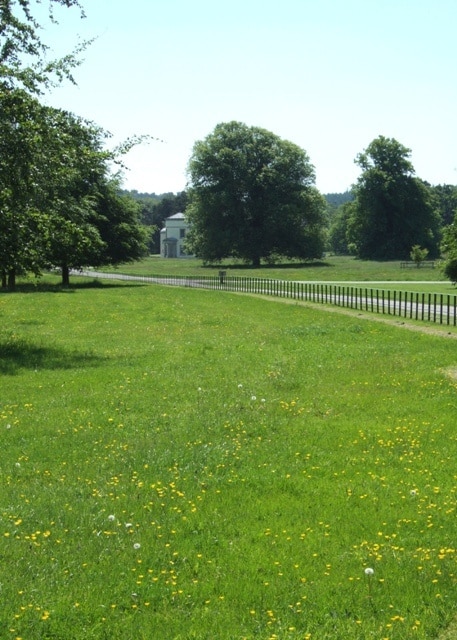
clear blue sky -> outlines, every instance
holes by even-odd
[[[130,152],[126,159],[125,188],[157,193],[181,191],[186,185],[186,166],[195,141],[205,138],[218,123],[233,120],[263,127],[305,149],[316,171],[316,185],[322,193],[348,190],[360,172],[353,159],[378,135],[393,137],[412,151],[411,159],[419,177],[433,184],[457,184],[457,0],[199,0],[81,0],[88,16],[80,21],[77,10],[58,10],[59,28],[49,28],[43,37],[61,54],[68,52],[79,37],[98,37],[84,55],[85,61],[75,74],[78,86],[65,85],[48,96],[47,102],[92,120],[113,134],[113,145],[134,134],[149,134],[161,139]]]

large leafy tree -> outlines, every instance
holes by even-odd
[[[43,130],[44,110],[37,100],[21,89],[9,89],[0,84],[0,268],[3,286],[8,282],[10,288],[14,288],[16,274],[28,271],[38,273],[42,264],[43,244],[40,240],[45,232],[47,220],[36,206],[36,193],[39,182],[40,152],[40,142]]]
[[[429,250],[430,256],[436,256],[438,251],[439,219],[434,207],[432,194],[428,186],[414,175],[414,169],[410,159],[410,151],[394,139],[378,136],[365,150],[357,156],[356,162],[363,171],[354,189],[355,199],[348,225],[348,238],[358,257],[365,259],[407,259],[413,246],[418,245]]]
[[[16,274],[27,271],[38,273],[42,265],[49,219],[49,215],[37,208],[40,186],[43,176],[42,155],[50,156],[49,150],[44,150],[45,131],[49,124],[48,111],[33,97],[64,78],[72,79],[72,69],[79,64],[77,50],[63,59],[51,61],[47,59],[48,47],[42,38],[42,30],[36,18],[38,3],[30,0],[1,0],[0,6],[0,269],[3,285],[14,289]],[[48,0],[49,17],[54,20],[53,7],[77,7],[83,13],[78,0]],[[79,49],[86,47],[84,42]]]
[[[289,141],[285,141],[267,130],[234,121],[220,124],[204,140],[196,142],[188,166],[190,203],[185,213],[191,226],[188,238],[188,247],[195,254],[208,262],[215,262],[227,257],[240,258],[258,266],[263,258],[268,259],[275,255],[308,259],[320,257],[324,246],[324,222],[325,202],[314,186],[314,170],[305,151]]]
[[[101,128],[65,111],[46,108],[47,124],[40,142],[40,172],[37,206],[48,215],[50,229],[47,238],[46,262],[61,268],[63,285],[68,285],[70,269],[96,263],[105,246],[96,223],[96,215],[99,192],[108,179],[108,162],[111,156],[102,146],[107,135]]]
[[[89,265],[116,264],[140,258],[146,253],[147,235],[140,221],[139,209],[131,197],[120,197],[118,181],[110,177],[110,163],[118,157],[116,153],[104,149],[106,134],[102,129],[70,113],[41,105],[37,99],[22,89],[9,89],[2,91],[0,86],[0,269],[4,286],[14,289],[16,275],[26,272],[38,274],[45,267],[51,265],[61,268],[63,284],[68,284],[70,269]]]
[[[39,194],[43,200],[40,204],[43,211],[49,213],[49,231],[47,235],[46,262],[61,268],[63,285],[69,284],[69,270],[86,266],[115,265],[140,259],[147,253],[148,232],[140,220],[140,208],[131,196],[121,195],[119,181],[110,175],[110,162],[118,160],[117,153],[105,150],[104,145],[106,134],[103,129],[72,114],[61,110],[47,109],[52,126],[46,129],[47,137],[42,147],[45,152],[41,164],[41,177]],[[123,147],[129,149],[128,142]]]
[[[88,215],[93,209],[93,192],[98,181],[103,180],[106,172],[106,154],[100,148],[99,131],[66,112],[43,106],[36,98],[23,89],[0,86],[0,219],[1,241],[0,268],[4,285],[6,280],[10,289],[14,288],[16,275],[30,271],[38,275],[55,249],[70,260],[73,252],[81,256],[82,245],[87,253],[89,239],[95,240],[97,234],[87,224]],[[63,238],[66,230],[69,238]]]
[[[67,285],[71,268],[90,265],[113,264],[138,258],[145,253],[145,233],[134,202],[117,195],[118,183],[110,178],[111,165],[143,138],[132,138],[110,153],[105,150],[106,134],[102,129],[70,113],[42,105],[36,97],[57,81],[72,79],[72,69],[80,63],[76,51],[60,60],[48,62],[47,56],[48,46],[42,41],[42,31],[35,17],[39,0],[0,0],[0,270],[3,286],[14,288],[16,275],[27,272],[38,274],[44,266],[55,265],[61,267],[63,283]],[[76,7],[84,15],[78,0],[48,0],[49,16],[54,21],[53,7]]]

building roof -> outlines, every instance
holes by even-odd
[[[185,218],[185,217],[184,213],[180,212],[168,217],[167,220],[181,220]]]

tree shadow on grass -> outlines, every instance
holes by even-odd
[[[235,270],[250,270],[255,271],[259,269],[265,270],[272,269],[313,269],[319,267],[327,267],[331,268],[335,266],[325,261],[317,260],[312,261],[298,262],[281,262],[261,263],[260,267],[253,266],[252,264],[240,262],[229,264],[228,263],[220,264],[213,263],[211,264],[203,265],[203,268],[217,268]]]
[[[22,370],[64,370],[76,368],[85,368],[97,366],[106,361],[105,357],[98,356],[89,352],[66,351],[62,349],[34,344],[28,341],[12,337],[7,338],[0,336],[0,375],[16,375]]]

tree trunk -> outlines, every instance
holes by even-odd
[[[8,273],[7,278],[7,282],[8,290],[13,292],[16,288],[16,273],[14,269],[10,269]]]
[[[1,285],[2,289],[6,289],[7,287],[7,275],[5,271],[2,271],[1,276]]]
[[[63,263],[61,268],[62,276],[62,286],[67,287],[70,285],[70,273],[69,266],[65,263]]]
[[[252,266],[255,268],[259,268],[260,266],[260,257],[258,256],[256,256],[252,258]]]

